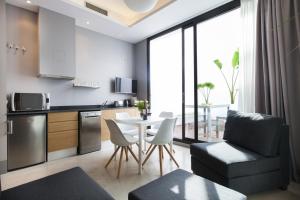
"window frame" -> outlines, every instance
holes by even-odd
[[[151,98],[151,88],[150,59],[150,42],[155,39],[177,30],[181,28],[182,34],[182,116],[185,116],[185,107],[184,109],[185,103],[185,49],[184,51],[185,43],[185,36],[184,31],[185,29],[193,27],[194,33],[194,92],[194,102],[196,103],[198,102],[197,81],[198,78],[197,73],[198,64],[197,55],[197,24],[198,24],[222,15],[234,10],[240,8],[241,4],[240,0],[234,0],[211,10],[198,16],[160,32],[148,38],[147,39],[147,98],[149,102]],[[198,128],[195,128],[194,139],[186,138],[185,135],[185,117],[182,117],[182,139],[175,138],[172,140],[176,141],[190,144],[196,142],[203,142],[198,140]],[[197,122],[198,120],[198,109],[195,105],[194,116],[194,121]]]

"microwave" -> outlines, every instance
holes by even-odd
[[[10,107],[11,111],[33,111],[46,110],[50,110],[50,94],[48,93],[12,93],[10,96]]]

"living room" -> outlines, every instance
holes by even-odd
[[[0,162],[1,186],[0,199],[58,199],[114,199],[119,200],[181,199],[238,200],[283,199],[292,200],[300,199],[300,140],[298,120],[300,113],[300,108],[297,103],[300,90],[299,74],[300,60],[300,2],[296,0],[120,0],[109,1],[101,0],[0,0],[0,104]]]

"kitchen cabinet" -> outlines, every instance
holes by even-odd
[[[111,139],[110,138],[110,133],[105,121],[105,119],[115,119],[115,117],[116,113],[121,112],[125,112],[129,113],[129,115],[133,117],[137,117],[139,116],[139,112],[137,108],[135,107],[131,107],[133,108],[126,108],[110,109],[104,110],[102,111],[101,124],[101,139],[102,141]]]
[[[74,79],[76,74],[75,55],[75,19],[52,11],[40,7],[39,12],[38,24],[39,36],[39,76],[44,77],[57,78],[70,79]]]
[[[51,152],[65,149],[77,147],[78,145],[78,112],[59,112],[55,113],[48,113],[48,152]]]

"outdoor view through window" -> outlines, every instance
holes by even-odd
[[[222,132],[224,128],[224,118],[229,107],[238,108],[238,88],[239,84],[238,54],[241,36],[240,9],[237,9],[199,23],[195,26],[181,28],[151,40],[150,43],[150,92],[151,110],[154,116],[158,116],[161,111],[171,111],[178,117],[176,129],[175,138],[184,140],[187,139],[197,139],[202,140],[222,138]],[[195,102],[195,86],[197,85],[198,102]],[[196,108],[198,113],[197,122],[195,124],[195,116]],[[195,66],[195,61],[194,56],[197,56],[197,66]],[[195,71],[198,75],[195,83]],[[196,45],[193,45],[196,37]],[[210,109],[212,114],[207,113]],[[198,134],[194,133],[196,128]],[[233,91],[231,95],[229,89]]]

